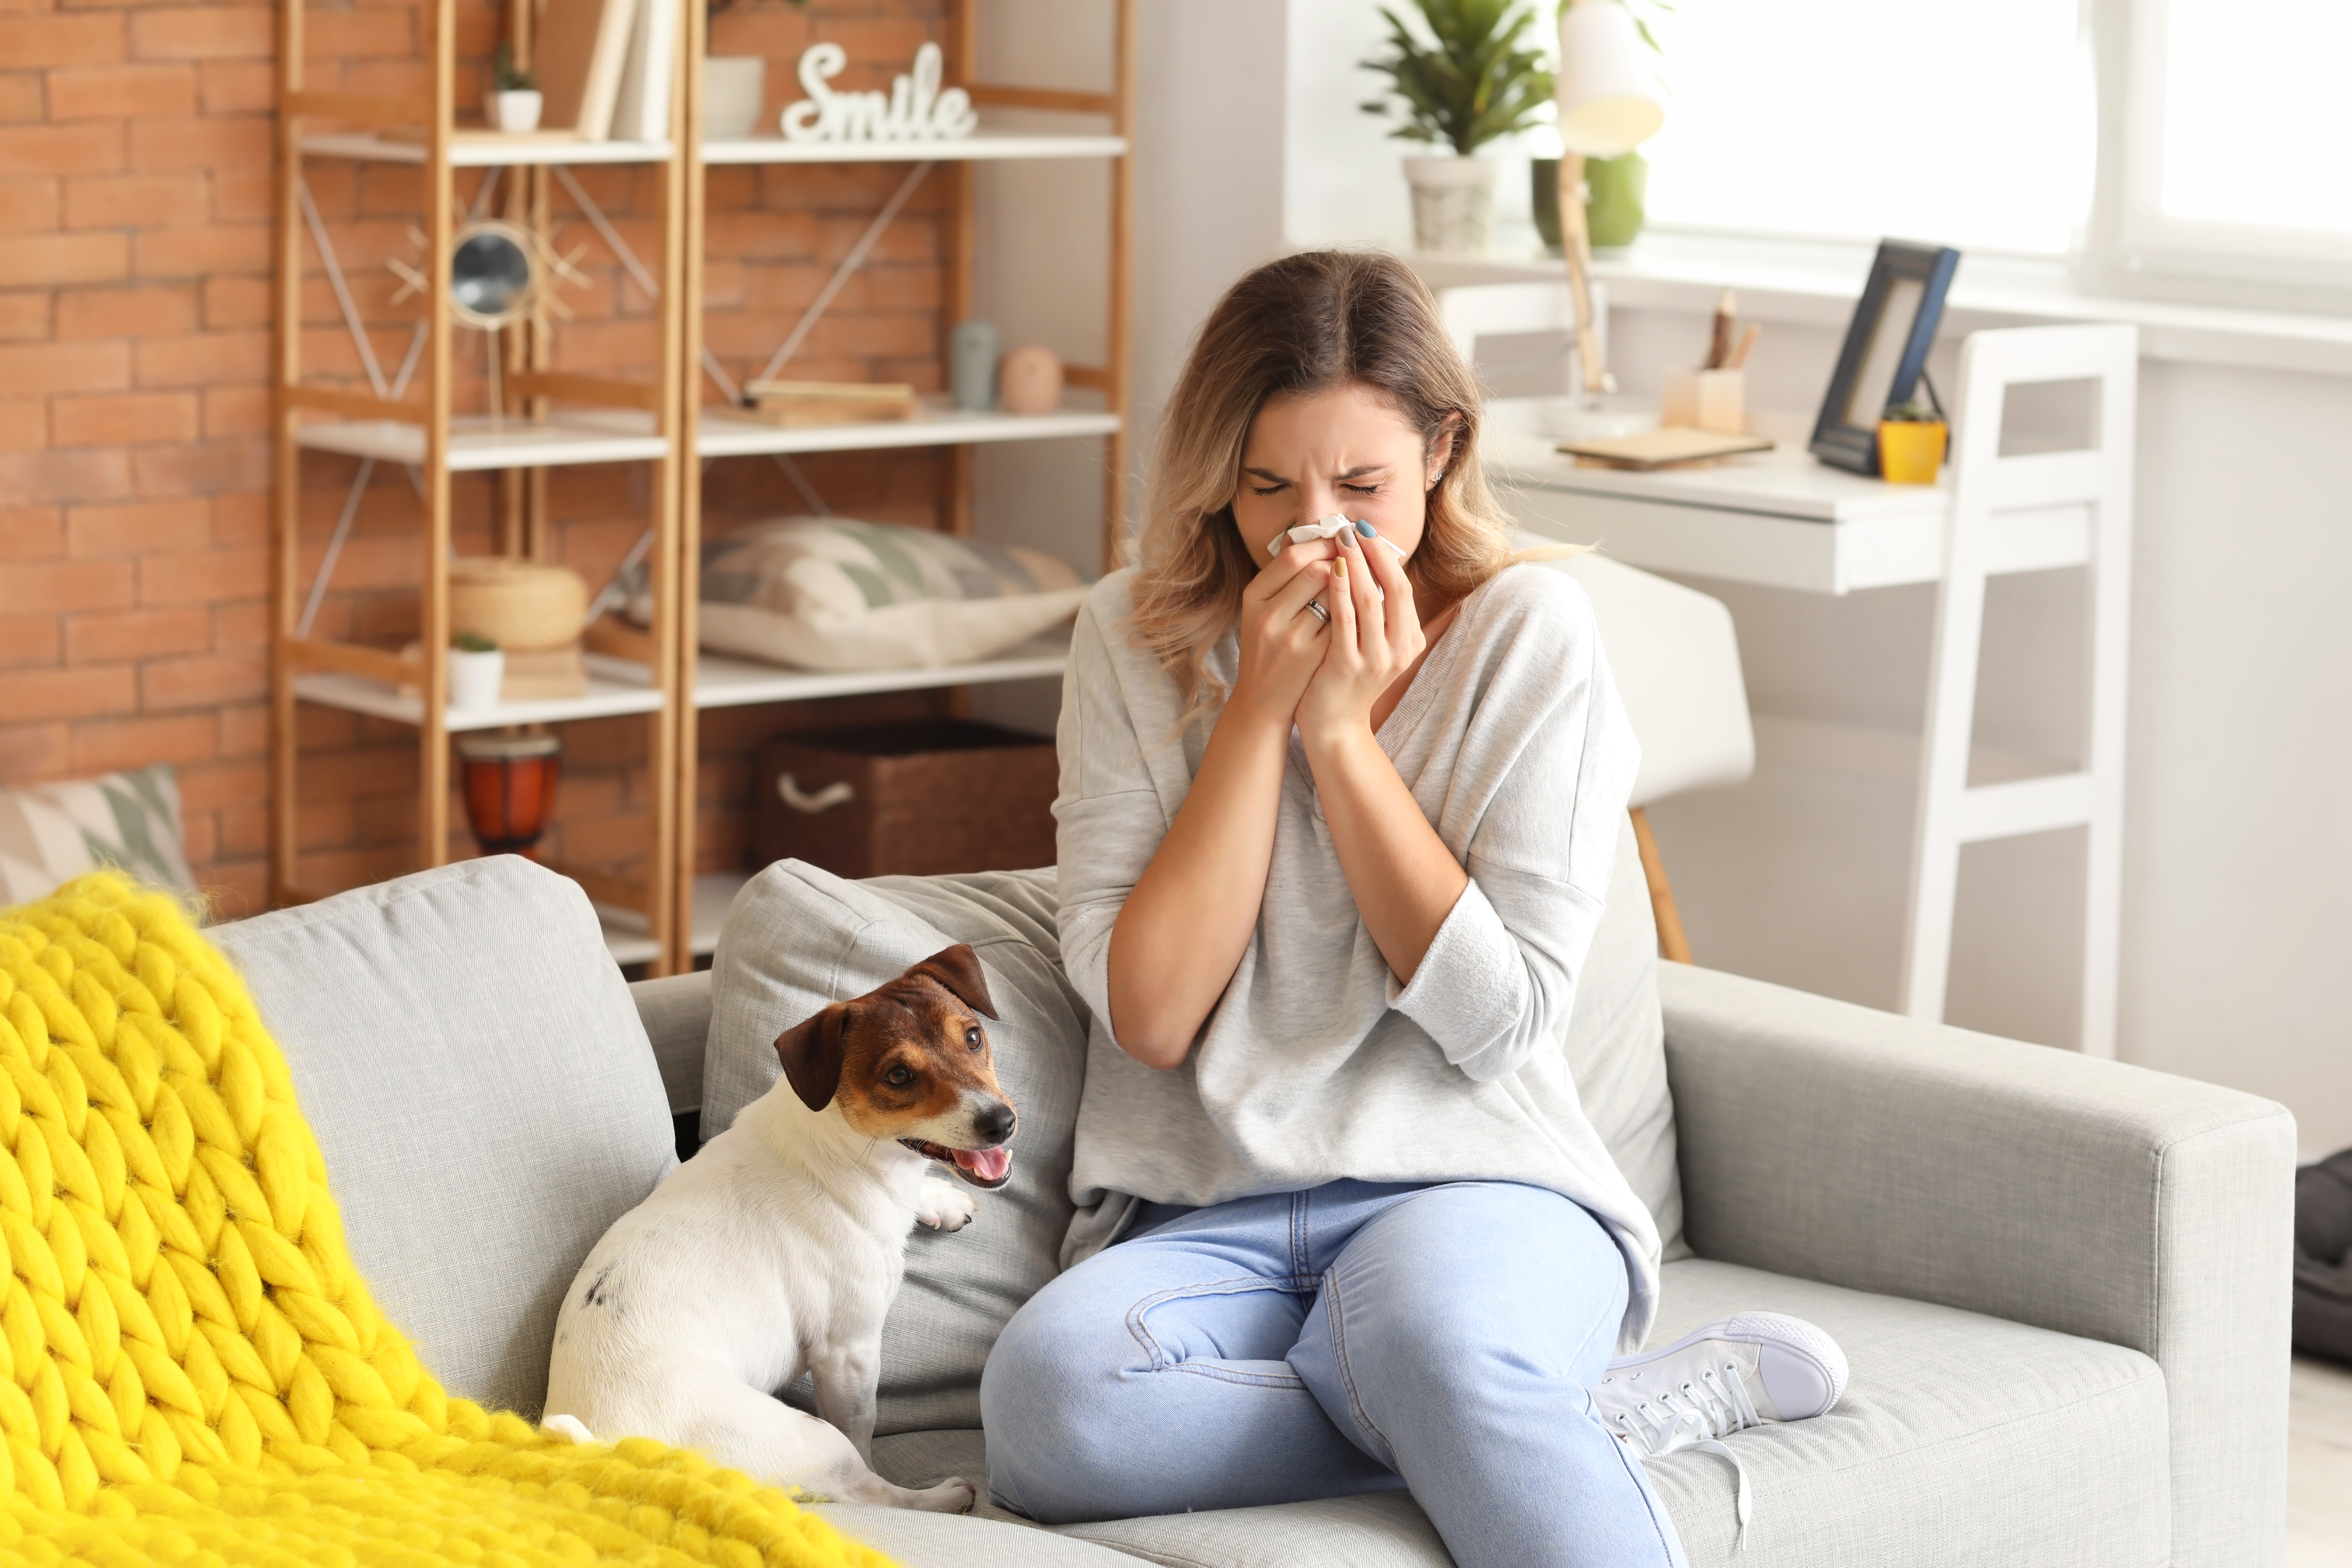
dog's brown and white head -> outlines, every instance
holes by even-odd
[[[774,1043],[789,1086],[806,1107],[818,1112],[837,1101],[848,1124],[869,1137],[892,1140],[944,1164],[976,1187],[995,1188],[1008,1180],[1015,1110],[995,1079],[991,1046],[979,1016],[997,1017],[979,963],[971,947],[960,943],[935,953],[866,995],[832,1005],[781,1035]]]

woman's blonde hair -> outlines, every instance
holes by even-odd
[[[1150,468],[1129,635],[1154,653],[1180,688],[1186,723],[1226,695],[1205,668],[1209,650],[1237,622],[1244,588],[1260,569],[1231,511],[1251,425],[1269,401],[1359,384],[1379,394],[1422,436],[1425,460],[1450,428],[1454,443],[1444,471],[1427,497],[1426,531],[1406,570],[1421,604],[1444,605],[1463,599],[1512,561],[1507,524],[1486,485],[1477,448],[1483,405],[1475,379],[1444,329],[1431,293],[1402,262],[1381,252],[1318,251],[1289,256],[1257,268],[1232,287],[1206,320],[1163,415]]]

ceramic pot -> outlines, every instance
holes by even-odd
[[[494,92],[490,99],[490,119],[496,130],[508,133],[530,133],[539,129],[544,101],[542,93],[536,89],[519,89]]]
[[[703,79],[703,135],[705,142],[738,140],[751,138],[759,121],[764,98],[765,58],[759,57],[714,57],[705,58]]]
[[[1595,248],[1618,248],[1632,245],[1644,226],[1648,163],[1636,151],[1616,158],[1588,160],[1586,170],[1588,197],[1586,208],[1591,242]]]
[[[1632,244],[1645,223],[1646,161],[1637,153],[1605,160],[1588,159],[1586,165],[1587,216],[1590,242],[1596,248],[1620,247]],[[1550,254],[1559,255],[1562,245],[1558,191],[1559,158],[1530,159],[1530,190],[1532,215],[1541,241]]]
[[[1472,157],[1407,157],[1402,162],[1413,201],[1415,249],[1428,254],[1477,254],[1487,249],[1491,230],[1494,189],[1499,166],[1495,161]]]
[[[467,734],[456,739],[469,828],[485,852],[530,855],[551,822],[560,772],[561,742],[552,735],[499,735]]]
[[[1006,412],[1034,416],[1052,413],[1058,406],[1065,381],[1062,363],[1049,349],[1034,344],[1015,348],[1004,353],[998,368],[999,401]]]
[[[1889,483],[1931,485],[1936,482],[1946,450],[1948,428],[1942,421],[1881,421],[1876,428],[1881,476]]]
[[[498,705],[505,675],[506,656],[503,650],[468,651],[452,647],[447,656],[449,707],[459,710],[477,710]]]

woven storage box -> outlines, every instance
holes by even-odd
[[[452,561],[449,570],[449,624],[454,631],[476,633],[510,652],[552,649],[575,645],[581,636],[588,602],[586,584],[580,575],[565,567],[499,557],[466,557]]]
[[[1059,778],[1054,742],[979,722],[940,720],[795,734],[771,740],[757,756],[754,849],[761,864],[794,858],[847,878],[1028,868],[1055,863],[1056,844],[1051,808]]]

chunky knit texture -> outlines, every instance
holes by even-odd
[[[109,873],[70,882],[45,900],[0,914],[0,1564],[538,1564],[601,1563],[887,1568],[887,1561],[770,1488],[649,1439],[577,1448],[521,1419],[449,1396],[375,1306],[350,1258],[319,1146],[297,1108],[289,1073],[236,973],[170,900]]]

